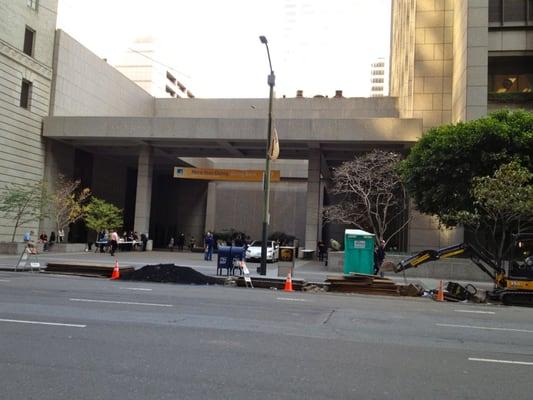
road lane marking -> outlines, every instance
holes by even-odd
[[[501,331],[522,332],[523,333],[533,333],[533,330],[516,329],[508,328],[485,327],[479,326],[462,325],[448,324],[443,324],[437,323],[436,326],[447,327],[465,328],[474,329],[488,330]]]
[[[83,299],[71,298],[70,301],[82,302],[99,303],[119,304],[134,305],[154,306],[163,307],[173,307],[173,305],[167,304],[149,303],[133,302],[115,301],[101,300],[87,299]]]
[[[511,364],[526,365],[533,366],[533,362],[516,361],[508,360],[487,359],[475,358],[471,358],[471,357],[467,359],[470,361],[474,361],[483,362],[496,363]]]
[[[306,302],[308,300],[296,298],[290,298],[278,297],[276,298],[277,300],[288,301]]]
[[[6,279],[0,279],[0,282],[10,282],[10,280]]]
[[[119,287],[119,289],[129,290],[144,291],[151,291],[154,289],[148,288],[140,288],[130,287],[132,288],[128,287]]]
[[[86,326],[87,325],[74,324],[58,323],[50,322],[34,321],[20,320],[4,319],[0,319],[0,322],[9,322],[14,323],[33,324],[46,325],[55,326],[63,326],[68,327],[85,328]]]
[[[475,310],[471,310],[457,309],[459,310],[454,310],[455,312],[466,313],[486,314],[490,314],[493,315],[496,313],[492,311],[485,311]]]

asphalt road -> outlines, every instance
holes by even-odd
[[[132,399],[494,399],[531,399],[531,377],[533,373],[533,309],[502,306],[440,303],[421,298],[392,298],[356,295],[289,293],[269,290],[130,282],[2,271],[0,277],[0,372],[2,399]]]

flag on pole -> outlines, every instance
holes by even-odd
[[[277,130],[274,126],[270,145],[269,148],[268,155],[271,160],[275,160],[278,158],[280,149],[279,148],[279,141],[277,131]]]

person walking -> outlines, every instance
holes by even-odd
[[[326,255],[326,251],[327,251],[325,243],[321,240],[317,243],[318,251],[319,261],[324,261],[324,259]]]
[[[169,250],[172,252],[174,251],[174,239],[175,238],[171,237],[168,245]]]
[[[146,251],[147,246],[148,238],[147,234],[143,233],[141,233],[142,251]]]
[[[212,261],[213,245],[214,244],[213,235],[209,232],[207,232],[204,242],[205,247],[204,260],[208,261]]]
[[[115,231],[117,230],[113,230],[111,234],[111,239],[110,243],[111,247],[110,252],[111,256],[114,256],[116,250],[118,246],[118,242],[119,238],[118,233]]]
[[[87,233],[87,247],[86,251],[91,251],[92,247],[92,246],[97,240],[97,234],[95,230],[89,229]]]
[[[374,275],[378,275],[379,273],[383,278],[383,274],[384,273],[380,272],[380,269],[385,257],[385,248],[386,242],[382,239],[379,244],[375,247],[374,254]]]
[[[62,243],[64,239],[64,231],[62,228],[58,230],[58,237],[59,243]]]
[[[178,237],[177,246],[178,244],[178,251],[183,252],[185,243],[185,235],[182,233],[180,233]]]

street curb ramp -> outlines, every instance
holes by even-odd
[[[145,281],[167,283],[193,284],[198,285],[214,285],[216,284],[223,285],[226,279],[204,275],[190,267],[182,266],[178,266],[174,264],[158,264],[156,265],[147,265],[137,270],[125,274],[121,274],[120,280]]]

